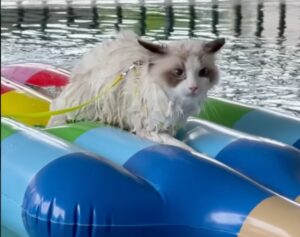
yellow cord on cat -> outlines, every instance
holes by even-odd
[[[48,117],[56,115],[59,115],[74,111],[82,108],[94,102],[99,99],[107,93],[116,86],[125,78],[129,71],[136,68],[136,67],[141,65],[141,62],[135,62],[133,65],[128,68],[128,70],[116,76],[116,78],[111,82],[113,83],[109,84],[100,91],[96,96],[82,104],[72,107],[64,109],[53,111],[48,111],[32,113],[26,113],[6,114],[2,114],[2,116],[20,118],[39,118]],[[135,73],[137,73],[136,69]]]

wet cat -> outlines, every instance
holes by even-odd
[[[84,55],[78,65],[74,68],[70,82],[53,102],[51,106],[51,110],[67,108],[81,104],[93,98],[116,78],[121,75],[123,79],[120,83],[107,90],[105,96],[78,110],[64,114],[52,117],[48,126],[63,124],[70,120],[81,120],[96,121],[117,126],[154,141],[178,146],[189,149],[186,145],[172,137],[178,128],[184,124],[188,116],[199,114],[201,105],[207,95],[207,91],[213,87],[218,81],[219,75],[218,69],[215,63],[215,53],[221,49],[226,41],[222,38],[207,42],[196,40],[184,40],[161,45],[143,40],[131,32],[123,32],[118,35],[116,39],[104,42]]]

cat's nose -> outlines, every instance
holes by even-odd
[[[193,86],[189,87],[190,90],[193,94],[197,92],[199,88],[197,87],[199,86]]]

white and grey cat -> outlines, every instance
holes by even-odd
[[[218,81],[219,74],[215,61],[215,53],[221,49],[225,42],[223,38],[207,42],[196,40],[184,40],[161,45],[141,40],[134,33],[126,32],[118,35],[116,39],[104,42],[84,55],[78,65],[74,68],[70,82],[53,102],[50,110],[57,110],[74,106],[81,104],[93,98],[119,75],[123,73],[124,77],[121,83],[108,90],[104,97],[97,100],[87,106],[75,111],[52,117],[48,126],[59,125],[65,123],[69,120],[78,120],[99,121],[122,128],[154,141],[178,146],[189,149],[186,145],[172,137],[178,127],[184,124],[188,116],[195,115],[200,111],[201,103],[205,100],[207,93]]]

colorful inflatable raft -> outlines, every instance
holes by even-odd
[[[51,236],[55,237],[118,236],[164,236],[253,237],[279,236],[296,237],[300,236],[300,185],[300,152],[297,148],[300,135],[300,120],[250,108],[238,119],[235,113],[225,119],[221,124],[231,127],[247,117],[254,110],[267,114],[268,121],[281,121],[281,126],[269,131],[267,138],[282,133],[274,131],[282,129],[290,138],[277,139],[286,143],[250,135],[196,118],[191,118],[183,129],[178,131],[177,138],[193,147],[199,154],[193,154],[175,147],[157,144],[116,128],[89,122],[76,123],[47,129],[42,128],[49,118],[44,116],[26,116],[48,111],[51,99],[45,89],[58,88],[67,84],[68,80],[67,72],[43,65],[29,64],[2,67],[1,93],[1,112],[4,117],[1,119],[2,171],[1,213],[2,221],[1,229],[3,236]],[[226,103],[237,110],[239,105],[213,98],[209,103],[215,103],[216,110],[219,103]],[[220,109],[220,114],[225,115],[228,111]],[[213,118],[204,113],[203,118]],[[24,116],[6,117],[13,114]],[[240,110],[245,111],[242,105]]]

